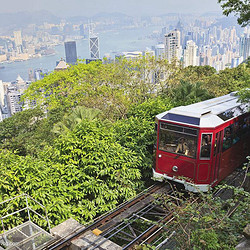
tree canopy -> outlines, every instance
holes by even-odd
[[[219,4],[220,3],[223,10],[223,14],[227,16],[232,13],[233,13],[237,16],[238,16],[237,20],[240,25],[244,27],[250,24],[250,9],[249,4],[250,6],[249,0],[218,0]]]
[[[0,181],[0,200],[17,195],[23,192],[27,193],[39,201],[47,207],[52,225],[56,225],[66,219],[72,217],[83,223],[114,207],[143,189],[150,184],[151,172],[153,161],[153,148],[156,138],[154,127],[154,121],[155,115],[179,105],[184,105],[204,100],[213,96],[217,96],[247,87],[249,83],[249,65],[244,64],[234,69],[228,69],[218,72],[210,66],[191,66],[183,68],[181,64],[170,63],[163,59],[156,60],[150,57],[144,57],[129,61],[122,59],[113,63],[106,63],[94,62],[87,65],[81,62],[64,71],[51,73],[42,80],[32,83],[24,95],[25,102],[36,100],[37,108],[18,113],[0,123],[0,173],[2,177]]]

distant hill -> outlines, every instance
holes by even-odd
[[[0,27],[4,27],[21,28],[30,24],[41,24],[45,22],[54,23],[59,23],[61,19],[55,16],[51,13],[49,11],[41,10],[42,11],[37,11],[31,12],[25,11],[14,13],[0,13]]]
[[[81,23],[81,22],[85,23],[89,22],[87,21],[91,19],[91,18],[83,16],[75,16],[71,17],[68,17],[64,19],[68,22],[77,23]]]
[[[124,18],[131,17],[123,13],[117,12],[108,13],[106,12],[103,12],[99,13],[93,16],[93,18]]]
[[[241,29],[240,25],[237,24],[237,18],[233,16],[226,17],[224,16],[221,18],[217,19],[215,24],[214,25],[218,26],[222,26],[223,29],[228,28],[232,26],[235,26],[237,30],[238,29]]]
[[[221,12],[219,11],[208,11],[210,12],[206,12],[201,15],[201,16],[205,17],[214,16],[222,17],[223,16]]]
[[[96,21],[100,21],[108,19],[120,20],[124,20],[130,18],[132,18],[131,17],[125,14],[117,12],[112,13],[102,12],[90,17],[82,16],[75,16],[66,18],[67,21],[72,22],[81,22]]]

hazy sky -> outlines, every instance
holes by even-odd
[[[209,11],[221,11],[220,5],[217,2],[217,0],[0,0],[0,13],[10,12],[14,12],[28,10],[32,11],[37,10],[48,10],[60,17],[67,16],[76,16],[74,15],[91,16],[101,12],[121,12],[129,15],[138,16],[143,15],[162,14],[172,12],[179,13],[196,12],[201,13]]]

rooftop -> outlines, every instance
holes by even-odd
[[[55,70],[64,70],[68,68],[69,66],[64,60],[60,60],[60,61],[56,67]]]
[[[165,112],[158,115],[156,117],[161,120],[166,120],[184,123],[201,127],[215,127],[234,117],[236,117],[242,114],[247,112],[248,108],[248,104],[243,104],[238,102],[239,98],[235,92],[230,93],[230,94],[218,97],[197,103],[185,106],[181,106],[177,107]]]

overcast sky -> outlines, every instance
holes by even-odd
[[[91,16],[101,12],[121,12],[126,14],[135,16],[148,15],[156,15],[173,12],[178,13],[201,13],[211,11],[221,11],[220,5],[217,2],[217,0],[0,0],[0,13],[22,11],[27,10],[31,11],[38,10],[49,10],[54,14],[61,17],[68,16],[74,16],[78,15],[87,16]]]

